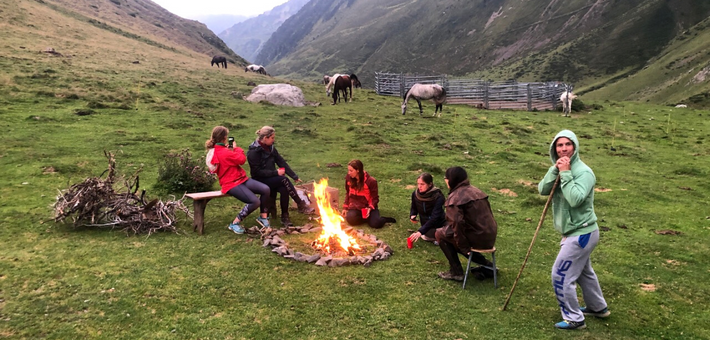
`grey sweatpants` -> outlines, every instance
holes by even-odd
[[[579,322],[584,320],[584,316],[580,309],[579,303],[577,298],[576,285],[579,284],[586,307],[593,311],[600,311],[607,307],[598,279],[591,265],[590,256],[599,241],[599,229],[588,234],[576,236],[564,237],[560,243],[561,248],[552,270],[552,283],[561,311],[563,320]]]

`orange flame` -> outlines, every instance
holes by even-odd
[[[344,219],[336,210],[332,208],[330,204],[329,195],[326,190],[328,186],[328,180],[324,178],[318,183],[314,183],[314,193],[321,218],[322,228],[322,232],[318,239],[315,240],[313,244],[315,248],[329,253],[334,250],[330,248],[332,243],[337,243],[341,248],[347,252],[351,252],[361,249],[356,240],[348,235],[342,230],[341,225]]]

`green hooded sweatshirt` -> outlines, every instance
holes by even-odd
[[[598,228],[597,221],[593,206],[594,196],[594,187],[596,180],[594,173],[579,157],[579,143],[575,134],[569,130],[563,130],[555,136],[550,146],[550,155],[553,165],[539,184],[538,188],[540,195],[549,195],[557,176],[560,175],[560,181],[552,199],[553,209],[553,227],[564,236],[576,236],[590,233]],[[555,165],[558,158],[555,145],[557,140],[562,137],[568,138],[574,145],[574,152],[570,160],[570,171],[559,171]]]

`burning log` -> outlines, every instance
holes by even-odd
[[[183,199],[164,202],[158,198],[146,203],[144,189],[138,197],[139,178],[137,173],[130,179],[116,178],[114,154],[108,152],[103,152],[108,159],[108,168],[104,173],[108,173],[105,179],[98,177],[87,178],[83,182],[73,185],[69,189],[59,192],[54,205],[55,222],[61,222],[70,217],[75,226],[103,227],[118,228],[129,234],[151,234],[158,231],[170,231],[178,233],[176,226],[177,218],[175,213],[178,209],[190,216],[189,210],[183,203]],[[115,192],[114,183],[118,180],[123,180],[125,184],[125,192]]]

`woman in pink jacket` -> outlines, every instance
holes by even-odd
[[[270,227],[267,208],[270,191],[269,187],[258,181],[248,178],[245,171],[241,166],[247,161],[243,149],[231,145],[227,146],[229,130],[222,126],[217,126],[212,130],[211,139],[206,141],[205,145],[208,150],[206,161],[210,171],[217,174],[221,188],[221,192],[233,196],[246,204],[228,227],[232,231],[241,235],[245,232],[241,222],[253,211],[261,207],[260,216],[255,219],[262,227]],[[256,194],[260,195],[259,199]]]

